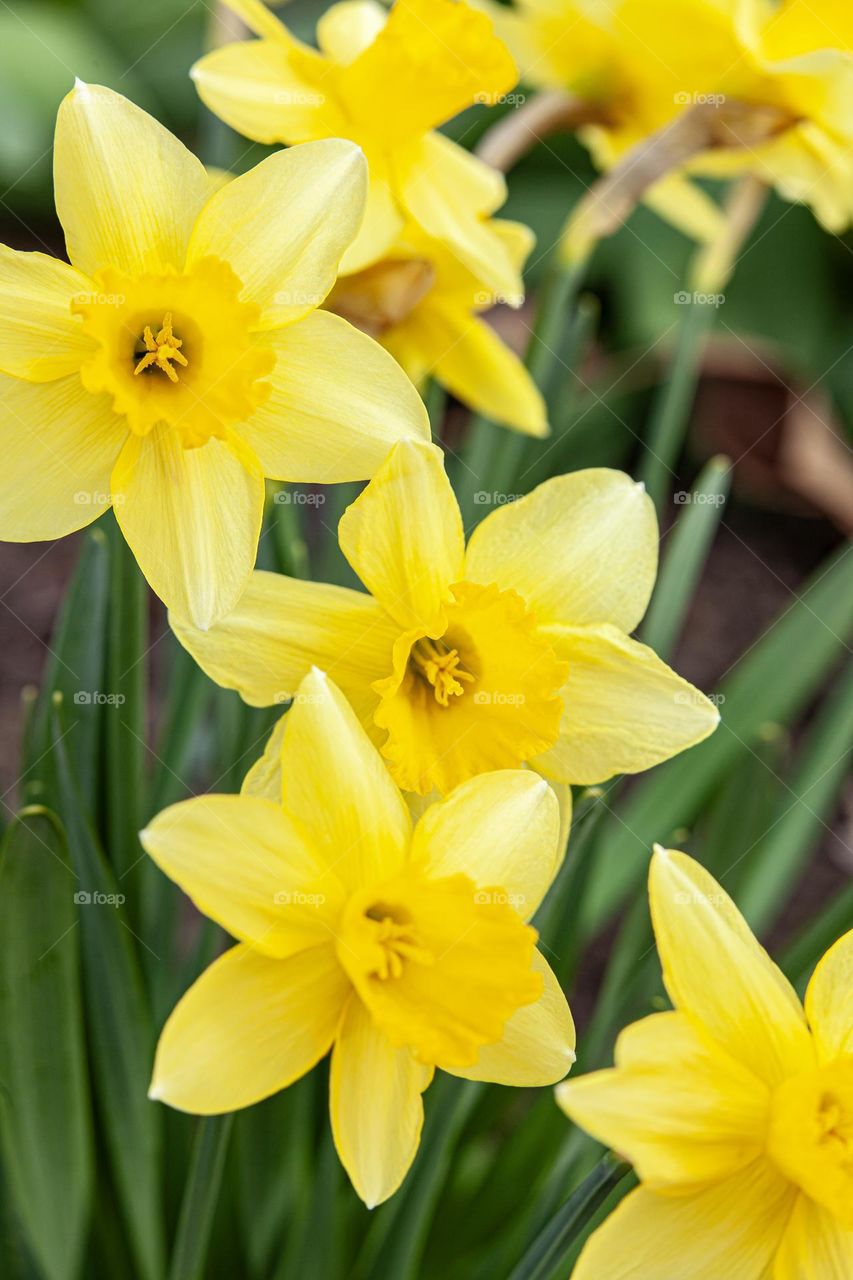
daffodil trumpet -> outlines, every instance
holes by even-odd
[[[734,903],[709,873],[687,855],[656,847],[648,882],[653,922],[665,983],[674,1011],[653,1014],[624,1030],[616,1043],[616,1066],[558,1086],[557,1100],[573,1121],[632,1161],[641,1183],[590,1238],[573,1273],[573,1280],[708,1280],[725,1275],[744,1280],[843,1280],[853,1274],[853,932],[846,933],[824,956],[813,973],[803,1006],[790,984],[756,940]]]
[[[352,142],[331,139],[284,151],[216,190],[200,161],[151,117],[108,88],[78,84],[59,107],[55,144],[56,203],[71,263],[0,246],[0,430],[4,459],[0,537],[15,541],[55,539],[85,526],[110,506],[148,582],[172,611],[208,627],[234,606],[254,565],[264,505],[264,478],[325,482],[368,478],[399,437],[430,439],[426,411],[414,388],[387,352],[343,320],[319,310],[364,216],[368,181],[364,156]]]
[[[150,1096],[183,1111],[210,1116],[246,1107],[290,1085],[331,1051],[330,1108],[334,1143],[357,1192],[371,1208],[398,1189],[418,1149],[423,1118],[422,1095],[438,1068],[461,1077],[519,1086],[547,1085],[564,1078],[574,1061],[574,1027],[565,998],[527,923],[546,893],[559,864],[560,811],[550,787],[530,771],[505,771],[474,779],[424,811],[417,822],[347,702],[327,677],[315,670],[300,684],[281,744],[280,789],[275,799],[210,794],[180,803],[158,815],[140,837],[149,855],[200,907],[238,940],[185,993],[163,1028],[153,1069]]]
[[[656,575],[658,530],[653,506],[642,487],[622,473],[595,468],[552,479],[524,498],[490,512],[466,545],[459,508],[435,445],[395,445],[384,465],[339,522],[339,541],[345,556],[371,594],[258,571],[230,617],[205,632],[173,618],[175,635],[216,683],[238,690],[251,705],[273,705],[291,698],[311,664],[322,664],[346,694],[404,791],[445,793],[479,773],[528,765],[559,786],[599,783],[621,772],[639,772],[700,741],[715,729],[720,714],[706,697],[670,670],[651,650],[628,637],[645,613]],[[281,723],[257,769],[264,780],[278,758]]]
[[[513,88],[519,73],[506,45],[495,35],[490,18],[458,0],[397,0],[389,11],[375,0],[346,0],[329,8],[317,23],[317,50],[301,42],[258,0],[225,0],[260,39],[227,45],[204,56],[191,71],[203,102],[234,129],[260,142],[291,144],[332,137],[356,141],[368,159],[370,179],[367,213],[361,232],[344,257],[343,271],[352,274],[384,259],[410,222],[441,243],[490,290],[515,306],[520,304],[524,292],[520,273],[490,218],[507,198],[504,177],[435,129],[475,103],[493,103]]]

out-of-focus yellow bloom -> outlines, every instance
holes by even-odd
[[[604,5],[590,0],[518,0],[514,11],[495,20],[519,60],[523,76],[536,86],[563,88],[601,109],[601,120],[579,131],[600,165],[609,170],[627,150],[669,124],[690,107],[704,104],[728,114],[732,103],[744,104],[743,118],[726,121],[726,131],[745,143],[706,151],[688,167],[695,172],[718,176],[753,172],[789,199],[809,203],[825,226],[837,231],[849,224],[853,209],[853,18],[845,0],[783,0],[778,6],[767,0],[619,0]],[[698,193],[670,178],[651,190],[651,201],[675,220],[689,226]]]
[[[558,865],[559,807],[548,785],[528,771],[504,772],[476,779],[426,811],[414,827],[405,803],[348,704],[327,678],[316,670],[303,681],[289,716],[282,749],[281,787],[275,802],[250,796],[202,796],[160,813],[141,837],[144,847],[169,876],[240,942],[211,966],[181,1000],[166,1024],[157,1050],[150,1095],[182,1110],[204,1115],[229,1112],[263,1099],[295,1081],[331,1050],[331,1122],[338,1153],[358,1193],[370,1207],[388,1198],[400,1185],[417,1151],[423,1116],[421,1096],[437,1067],[463,1077],[521,1086],[553,1084],[571,1068],[575,1040],[571,1014],[555,976],[535,945],[537,932],[526,923],[545,895]]]
[[[434,129],[475,102],[492,102],[516,83],[517,69],[504,43],[495,36],[489,19],[458,0],[397,0],[389,14],[376,0],[345,0],[325,12],[316,29],[320,52],[298,41],[260,0],[226,0],[229,5],[261,39],[224,46],[199,60],[192,73],[203,101],[233,128],[260,142],[289,144],[330,137],[349,138],[362,146],[371,168],[368,210],[362,232],[345,257],[342,270],[358,271],[387,255],[411,219],[429,235],[444,242],[478,279],[503,298],[519,304],[524,290],[511,251],[489,218],[507,198],[503,177]]]
[[[616,1046],[616,1067],[558,1087],[558,1101],[574,1121],[633,1161],[642,1183],[590,1239],[573,1273],[573,1280],[715,1280],[844,1280],[853,1274],[853,931],[841,938],[818,963],[802,1007],[792,987],[753,936],[736,907],[709,873],[685,854],[656,849],[650,877],[651,909],[666,987],[676,1011],[655,1014],[624,1030]]]
[[[234,612],[206,634],[174,620],[176,635],[213,679],[257,705],[270,705],[292,694],[312,661],[326,666],[382,749],[399,786],[418,793],[446,792],[476,774],[528,763],[557,783],[596,784],[618,773],[646,769],[707,737],[718,724],[718,711],[701,693],[675,675],[650,649],[628,638],[647,608],[657,569],[658,531],[654,508],[643,488],[623,473],[596,468],[552,479],[526,497],[490,513],[466,546],[460,513],[437,447],[412,443],[395,446],[384,465],[339,523],[341,550],[372,594],[256,572]]]
[[[542,396],[524,365],[478,314],[502,300],[478,280],[445,245],[410,226],[401,241],[379,262],[355,274],[340,277],[325,305],[383,343],[419,388],[431,376],[472,409],[500,423],[535,436],[547,435],[547,412]],[[494,219],[491,230],[503,241],[519,273],[533,246],[534,236],[525,225]]]
[[[0,246],[0,427],[4,459],[0,537],[17,541],[57,538],[91,523],[109,504],[152,587],[175,612],[207,627],[234,605],[254,565],[264,500],[264,477],[326,482],[369,477],[400,437],[429,438],[427,415],[415,390],[385,350],[343,321],[318,309],[334,282],[339,259],[360,226],[368,180],[363,157],[351,142],[331,140],[280,153],[216,193],[201,163],[151,117],[109,89],[79,85],[59,108],[55,150],[56,202],[72,264]]]

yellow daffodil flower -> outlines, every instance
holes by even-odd
[[[339,318],[317,309],[334,283],[339,259],[358,231],[366,200],[366,167],[359,149],[347,141],[323,141],[277,154],[217,192],[200,162],[151,117],[108,88],[80,85],[60,105],[55,142],[56,200],[71,263],[0,246],[0,425],[4,457],[0,537],[14,542],[58,538],[87,525],[113,503],[117,520],[151,586],[175,612],[207,627],[235,604],[254,565],[264,503],[264,477],[325,482],[368,477],[402,436],[429,439],[428,420],[415,390],[385,350]]]
[[[652,862],[650,880],[651,909],[665,984],[676,1011],[654,1014],[624,1030],[616,1046],[616,1067],[558,1087],[558,1101],[574,1121],[633,1161],[642,1185],[631,1193],[589,1240],[573,1273],[573,1280],[840,1280],[853,1276],[853,932],[847,933],[823,956],[811,980],[803,1009],[793,989],[759,944],[732,901],[708,872],[686,855],[657,848]]]
[[[327,11],[316,26],[319,52],[298,41],[260,0],[227,0],[228,5],[261,39],[228,45],[203,57],[191,72],[201,97],[209,108],[242,134],[265,143],[296,143],[328,137],[350,138],[363,148],[371,169],[368,209],[362,233],[344,258],[343,271],[358,271],[384,257],[412,219],[429,235],[444,242],[474,275],[505,300],[520,303],[524,290],[511,251],[488,219],[507,198],[503,177],[434,129],[475,102],[492,102],[514,86],[518,71],[504,43],[495,36],[489,19],[458,0],[397,0],[389,14],[376,0],[345,0]]]
[[[547,434],[547,413],[542,396],[524,365],[478,314],[500,302],[441,242],[425,235],[412,225],[400,242],[381,261],[355,274],[340,277],[325,305],[383,343],[419,388],[431,376],[473,410],[497,422],[535,436]],[[494,220],[491,229],[505,244],[519,272],[534,245],[533,233],[523,224]]]
[[[843,0],[701,0],[620,0],[604,6],[592,0],[517,0],[513,11],[495,20],[519,60],[524,78],[541,87],[566,89],[599,110],[601,118],[579,131],[602,168],[609,169],[631,148],[672,123],[691,106],[704,105],[726,114],[725,137],[719,137],[688,168],[714,177],[752,172],[788,199],[809,203],[822,223],[834,231],[845,228],[853,213],[853,17]],[[684,206],[689,187],[675,175],[653,187],[649,201],[686,227],[699,211],[694,190]],[[735,102],[741,109],[735,118],[730,111]]]
[[[557,783],[596,784],[618,773],[642,771],[705,738],[718,724],[717,708],[629,635],[644,615],[656,576],[658,533],[654,507],[642,487],[622,473],[596,468],[549,480],[528,496],[489,514],[466,546],[460,512],[436,446],[400,443],[339,523],[340,547],[371,594],[256,572],[234,612],[205,634],[174,619],[176,635],[210,676],[254,705],[271,705],[292,695],[311,663],[323,664],[349,698],[389,762],[398,786],[417,793],[446,792],[478,773],[529,764]]]
[[[358,1193],[370,1207],[388,1198],[399,1187],[418,1149],[423,1116],[421,1096],[438,1068],[466,1078],[523,1086],[551,1084],[565,1076],[574,1059],[574,1032],[570,1011],[554,974],[536,947],[536,931],[526,923],[546,893],[556,870],[559,822],[556,801],[548,785],[528,771],[503,772],[475,779],[428,809],[414,826],[407,806],[347,702],[324,674],[314,671],[301,684],[282,743],[282,786],[277,802],[248,796],[206,795],[176,805],[157,816],[140,838],[151,857],[209,915],[239,940],[190,988],[167,1021],[157,1051],[150,1096],[195,1114],[225,1113],[250,1105],[292,1084],[331,1050],[331,1120],[337,1151]]]

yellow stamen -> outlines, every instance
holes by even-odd
[[[175,383],[179,381],[177,372],[172,365],[173,360],[185,368],[189,362],[180,349],[183,345],[183,341],[174,335],[172,325],[172,313],[166,313],[162,327],[155,337],[150,326],[146,325],[143,336],[146,353],[136,366],[134,376],[138,375],[153,366],[158,368],[165,373],[171,382]]]
[[[434,964],[434,957],[429,951],[418,945],[415,933],[410,925],[397,922],[389,916],[385,916],[376,922],[378,926],[375,932],[376,964],[371,975],[382,981],[401,978],[404,968],[403,961],[407,960],[422,964]],[[373,918],[368,911],[368,917]]]
[[[473,683],[476,677],[460,667],[461,659],[457,649],[450,649],[441,641],[434,641],[425,637],[416,642],[411,651],[410,658],[417,674],[421,675],[433,687],[435,700],[443,707],[449,707],[451,697],[463,695],[465,683]]]

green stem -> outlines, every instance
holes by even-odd
[[[208,1251],[216,1207],[221,1188],[226,1156],[234,1115],[209,1117],[200,1121],[188,1180],[181,1208],[175,1245],[171,1260],[169,1275],[170,1280],[201,1280]]]
[[[663,658],[668,658],[679,635],[723,513],[730,482],[731,464],[729,458],[719,457],[711,460],[700,474],[691,492],[681,495],[685,500],[682,513],[667,541],[666,552],[649,609],[641,629],[641,639]]]
[[[629,1165],[609,1153],[587,1177],[555,1215],[534,1241],[510,1276],[510,1280],[546,1280],[565,1259],[576,1239],[593,1215],[630,1171]]]
[[[672,487],[671,482],[686,432],[698,382],[707,336],[712,326],[715,313],[713,306],[692,301],[685,306],[678,330],[675,349],[668,373],[659,390],[654,403],[639,475],[660,513]]]

